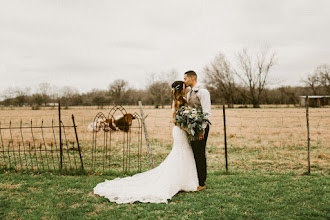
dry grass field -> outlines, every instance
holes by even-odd
[[[306,171],[307,165],[307,141],[306,114],[304,108],[268,108],[264,107],[259,109],[244,108],[226,109],[229,170],[254,170],[282,172],[295,172],[302,173]],[[330,175],[330,108],[310,108],[311,158],[312,172],[322,173],[326,175]],[[144,106],[144,113],[148,116],[146,120],[147,128],[156,165],[162,162],[172,148],[172,134],[171,112],[168,105],[163,109],[156,109],[151,106]],[[51,125],[52,121],[58,125],[58,109],[47,107],[40,110],[32,110],[28,108],[0,108],[0,117],[1,127],[8,127],[11,120],[13,128],[19,126],[22,119],[22,126],[30,126],[32,118],[33,125],[41,126],[43,120],[43,126]],[[62,118],[64,125],[72,125],[71,115],[74,114],[78,130],[78,134],[83,152],[83,157],[89,158],[92,144],[93,134],[86,129],[99,111],[107,115],[111,107],[107,106],[102,109],[95,107],[71,107],[67,109],[62,109]],[[225,165],[224,154],[224,142],[223,115],[221,106],[212,106],[211,127],[207,147],[208,170],[224,170]],[[117,137],[113,137],[113,152],[120,162],[122,147],[122,132],[118,132]],[[13,137],[14,143],[22,142],[19,129],[10,134],[8,130],[2,130],[2,141],[7,142]],[[149,169],[147,150],[143,134],[142,152],[143,170]],[[135,106],[124,106],[128,113],[139,112],[139,108]],[[23,131],[24,141],[29,142],[29,130]],[[36,139],[42,142],[41,132],[35,131],[34,135]],[[51,132],[45,135],[45,142],[51,141]],[[68,139],[74,139],[74,132],[67,132]],[[132,138],[132,143],[137,139]]]

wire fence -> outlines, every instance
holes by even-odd
[[[39,171],[62,170],[62,168],[69,170],[78,170],[83,169],[83,163],[81,155],[81,151],[75,125],[74,117],[72,114],[72,126],[65,126],[62,122],[58,123],[53,120],[47,123],[42,118],[40,124],[36,124],[33,120],[27,121],[20,120],[20,122],[9,120],[9,124],[0,123],[0,167],[6,169]],[[74,133],[76,138],[74,139],[68,139],[68,133]]]
[[[226,109],[226,121],[227,157],[229,170],[260,170],[280,172],[297,172],[301,173],[307,171],[308,145],[306,114],[306,108],[264,108],[260,109],[236,108],[234,109]],[[310,155],[311,171],[330,174],[330,108],[310,108],[309,116],[310,130]],[[154,157],[155,165],[160,164],[171,150],[173,141],[172,134],[173,123],[171,121],[171,113],[170,106],[155,109],[154,106],[144,106],[145,120],[150,141],[151,149]],[[226,168],[224,136],[225,138],[223,110],[221,106],[212,106],[211,127],[207,147],[207,157],[208,169],[221,170]],[[103,108],[89,107],[70,107],[61,111],[63,124],[70,124],[72,112],[76,117],[77,131],[83,159],[89,157],[93,147],[93,135],[87,128],[88,124],[92,123],[95,116],[100,110],[105,111],[109,110],[112,106],[104,106]],[[42,119],[50,121],[58,118],[57,108],[46,108],[39,110],[21,109],[1,109],[0,120],[2,125],[22,121],[33,119],[33,123],[41,125]],[[142,170],[151,169],[145,140],[143,138],[141,155],[142,165]],[[139,106],[124,106],[128,113],[139,112]],[[120,157],[122,148],[118,148],[117,153],[118,161],[123,161]],[[68,140],[75,140],[74,133],[67,135]],[[122,146],[120,139],[112,145]],[[87,169],[89,161],[84,161]]]
[[[230,170],[261,170],[281,172],[297,171],[302,173],[308,170],[308,144],[306,114],[306,110],[303,108],[289,109],[227,109],[226,121],[228,152],[228,161]],[[311,167],[313,172],[330,173],[330,108],[312,108],[309,117],[310,125]],[[208,166],[212,169],[225,169],[226,165],[224,136],[225,137],[223,112],[221,108],[212,108],[212,113],[211,120],[212,124],[207,145],[207,154]],[[171,145],[171,131],[173,127],[168,114],[161,118],[161,114],[158,109],[158,113],[150,114],[147,120],[153,143],[153,148],[162,148],[163,145]],[[170,151],[166,149],[164,156]],[[158,123],[161,121],[166,121],[166,123]],[[158,150],[159,153],[165,150]]]

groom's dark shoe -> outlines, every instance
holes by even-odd
[[[204,186],[198,186],[197,191],[200,191],[206,189],[206,188],[205,184]]]

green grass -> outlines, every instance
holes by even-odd
[[[308,175],[299,175],[292,173],[285,174],[258,172],[239,172],[228,174],[213,171],[209,173],[207,181],[207,190],[200,192],[181,192],[173,197],[168,204],[154,204],[146,203],[122,204],[110,203],[107,199],[93,195],[93,187],[106,179],[112,179],[122,174],[116,173],[110,173],[99,176],[93,175],[71,176],[47,173],[39,174],[26,174],[10,172],[1,172],[0,177],[0,218],[15,219],[37,219],[41,218],[48,219],[133,219],[139,218],[146,219],[267,219],[330,219],[330,177],[318,174]]]

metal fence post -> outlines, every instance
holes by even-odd
[[[81,163],[81,167],[83,171],[84,170],[83,159],[82,160],[81,150],[80,146],[77,132],[76,127],[74,116],[72,113],[72,117],[73,125],[75,133],[77,145],[79,153]]]
[[[226,172],[228,172],[228,163],[227,148],[227,143],[226,128],[226,120],[225,109],[225,105],[223,105],[223,114],[224,130],[224,136],[225,152],[225,156],[226,168]]]
[[[63,160],[63,154],[62,139],[61,124],[61,106],[59,101],[58,103],[58,107],[59,123],[59,134],[60,150],[60,170],[62,170]]]
[[[307,142],[308,146],[307,147],[307,152],[308,156],[307,154],[308,164],[308,173],[309,175],[311,171],[310,158],[310,136],[309,119],[309,99],[307,95],[306,98],[306,103],[305,101],[306,108],[306,112],[307,128]]]

